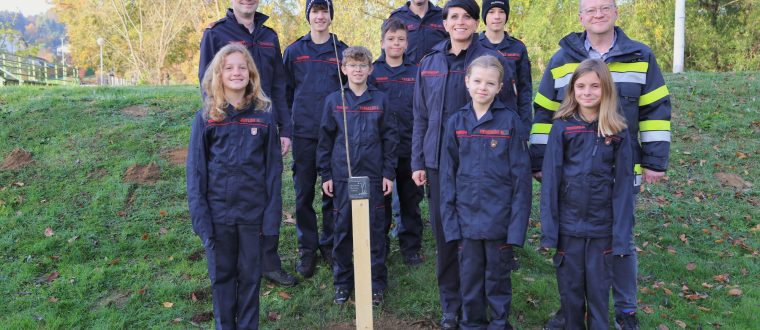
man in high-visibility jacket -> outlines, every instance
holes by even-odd
[[[560,48],[551,59],[541,81],[534,102],[534,118],[530,137],[533,174],[537,181],[541,179],[541,167],[549,132],[552,125],[552,117],[564,99],[566,87],[571,79],[572,73],[582,60],[589,58],[601,58],[608,64],[617,88],[618,99],[634,143],[634,171],[636,175],[634,191],[638,191],[642,180],[647,183],[656,183],[662,179],[668,166],[671,135],[670,128],[671,104],[668,90],[654,55],[649,47],[628,37],[615,23],[618,16],[618,9],[614,0],[579,0],[579,20],[585,31],[568,35],[559,42]],[[636,293],[637,259],[634,255],[616,256],[613,266],[613,294],[615,305],[615,321],[617,329],[638,329],[638,321],[635,314],[637,306]],[[560,312],[544,328],[553,329],[565,327]]]

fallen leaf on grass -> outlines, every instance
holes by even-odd
[[[160,210],[159,213],[160,216],[164,217],[168,215],[168,212],[165,210]]]
[[[44,230],[44,234],[46,237],[50,237],[54,235],[54,230],[53,232],[52,228],[48,227]]]
[[[197,302],[198,300],[198,299],[195,293],[193,293],[195,292],[191,293],[191,299],[193,302]]]
[[[271,294],[271,290],[267,290],[268,291],[264,291],[261,295],[265,297],[270,295]]]
[[[703,282],[702,285],[702,287],[709,289],[713,288],[714,286],[705,282]]]
[[[168,308],[172,308],[174,304],[171,302],[163,302],[162,305],[163,307]]]
[[[686,327],[686,323],[680,320],[676,320],[675,322],[677,326],[683,329],[687,328]]]
[[[729,282],[730,279],[728,274],[718,274],[720,275],[716,275],[712,278],[716,281],[721,283],[725,283]]]
[[[676,254],[677,252],[675,248],[671,246],[668,246],[667,251],[668,249],[668,253],[672,254]]]
[[[662,324],[660,324],[657,329],[658,330],[669,330],[669,329],[666,325]]]
[[[654,311],[651,306],[646,305],[641,308],[641,309],[644,313],[648,314],[652,314]]]
[[[148,286],[147,285],[143,287],[144,288],[139,289],[137,293],[140,295],[145,295],[145,294],[147,290]]]
[[[72,243],[80,238],[79,236],[73,236],[72,238],[68,239],[68,243]]]
[[[672,295],[672,291],[671,290],[667,288],[663,288],[663,292],[667,295]]]
[[[654,292],[648,288],[646,287],[642,287],[640,290],[640,291],[642,294],[646,294],[650,295],[654,294]]]
[[[744,159],[748,158],[748,155],[740,151],[737,151],[736,153],[736,157],[740,159]]]
[[[735,288],[734,289],[730,289],[728,293],[730,297],[731,296],[737,297],[742,295],[743,294],[742,290]]]
[[[280,291],[279,293],[278,291],[278,296],[284,300],[288,300],[292,298],[291,295],[286,292],[282,291]]]
[[[176,318],[172,320],[172,323],[175,324],[181,323],[184,320],[181,318]]]
[[[126,212],[124,211],[119,211],[115,214],[119,217],[124,217],[126,216]]]
[[[696,263],[692,262],[689,262],[686,267],[687,270],[692,271],[697,267]]]
[[[319,288],[322,290],[326,289],[327,285],[326,287],[326,284],[322,283],[324,284],[321,284]]]
[[[696,307],[698,308],[698,310],[705,312],[709,312],[712,310],[709,308],[703,307],[701,306]]]
[[[296,225],[296,221],[291,213],[284,211],[283,212],[283,216],[284,220],[282,221],[286,224]]]
[[[47,282],[49,283],[54,281],[60,277],[60,273],[56,271],[51,273],[47,276],[46,281]]]
[[[60,300],[57,298],[52,296],[48,298],[48,301],[54,303],[58,302]]]
[[[149,239],[150,237],[149,233],[146,232],[142,234],[141,239],[141,240],[145,241]]]
[[[117,257],[113,259],[108,263],[112,266],[114,266],[120,264],[120,257]]]
[[[269,311],[267,315],[267,319],[272,322],[277,321],[281,318],[280,314],[276,312],[272,311]]]
[[[26,183],[18,181],[20,182],[18,182],[12,183],[11,186],[20,187],[24,187]]]

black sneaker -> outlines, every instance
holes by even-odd
[[[629,313],[616,313],[615,320],[615,328],[618,330],[638,330],[640,329],[638,320],[634,311]]]
[[[322,256],[322,257],[326,263],[330,268],[331,272],[333,263],[332,258],[332,248],[330,247],[320,247],[320,252]]]
[[[561,312],[561,310],[559,310],[553,315],[551,319],[548,320],[545,324],[543,328],[543,330],[560,330],[564,329],[565,325],[565,319]]]
[[[305,278],[309,278],[313,276],[315,271],[316,266],[315,261],[316,256],[311,253],[301,253],[299,259],[295,268],[298,273]]]
[[[456,314],[454,313],[443,313],[442,316],[440,325],[442,330],[453,330],[458,329],[458,318]]]
[[[264,278],[273,283],[280,286],[285,287],[290,287],[295,286],[298,282],[296,278],[283,270],[281,269],[276,271],[266,272],[262,274]]]
[[[414,253],[409,255],[404,256],[404,263],[408,266],[417,266],[421,265],[424,261],[424,257],[421,253],[417,252]]]
[[[372,305],[375,307],[381,306],[384,300],[384,292],[382,291],[374,291],[372,294]]]
[[[334,303],[338,305],[344,305],[348,300],[350,296],[350,290],[343,288],[337,288],[335,292]]]

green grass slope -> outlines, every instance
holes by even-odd
[[[33,163],[17,170],[0,170],[0,324],[7,329],[50,328],[213,328],[208,277],[201,244],[192,232],[187,212],[183,165],[174,165],[166,153],[186,146],[191,119],[200,104],[197,87],[73,88],[14,87],[0,89],[0,159],[19,147],[32,153]],[[760,75],[756,72],[743,73],[670,75],[666,77],[674,100],[671,164],[666,183],[648,187],[639,195],[636,233],[640,256],[639,278],[642,327],[752,329],[756,313],[760,304],[758,244],[760,194],[757,189],[760,153]],[[345,327],[353,320],[353,310],[332,305],[331,274],[323,263],[314,278],[287,289],[262,284],[261,324],[264,329],[305,329]],[[404,266],[395,241],[389,261],[390,285],[384,308],[376,311],[377,328],[423,328],[436,324],[439,314],[434,271],[434,244],[428,227],[425,233],[426,263],[417,269]],[[558,306],[555,278],[549,255],[538,251],[537,185],[526,247],[518,252],[521,268],[512,275],[514,294],[511,319],[517,328],[537,329]],[[123,174],[131,166],[155,163],[160,169],[159,180],[152,184],[125,183]],[[292,271],[296,255],[295,230],[285,214],[280,249],[286,270]],[[283,194],[286,212],[292,215],[294,198],[290,169],[286,164]]]

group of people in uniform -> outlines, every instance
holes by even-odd
[[[390,195],[398,195],[398,248],[405,264],[414,268],[426,260],[422,249],[423,221],[419,204],[427,194],[430,224],[436,244],[435,263],[443,329],[510,329],[509,316],[512,293],[510,273],[518,267],[513,250],[524,245],[532,201],[532,179],[541,182],[541,248],[553,249],[561,309],[546,322],[545,329],[608,329],[609,290],[612,288],[617,329],[638,329],[636,292],[637,262],[633,239],[635,196],[642,182],[657,183],[668,167],[671,107],[669,93],[652,51],[645,45],[629,38],[615,24],[619,13],[615,0],[579,0],[578,18],[585,31],[566,35],[544,71],[537,94],[533,95],[530,61],[525,44],[504,31],[510,12],[509,0],[448,0],[441,8],[427,0],[412,0],[391,13],[381,28],[381,55],[375,59],[365,46],[348,46],[329,30],[336,11],[331,0],[306,0],[304,14],[311,30],[282,51],[277,33],[265,24],[269,17],[257,11],[259,0],[232,0],[226,16],[204,30],[199,67],[203,104],[193,120],[187,163],[187,193],[193,229],[201,239],[206,250],[216,326],[222,329],[258,329],[260,278],[288,288],[300,280],[283,269],[278,250],[282,212],[282,158],[292,150],[298,256],[295,271],[304,280],[312,277],[321,258],[333,272],[334,302],[343,306],[350,298],[354,285],[351,210],[348,189],[348,176],[369,176],[372,304],[380,306],[388,289],[387,259],[390,251],[389,231],[394,217]],[[313,204],[318,176],[321,180],[321,229]],[[476,33],[481,17],[487,30]]]

